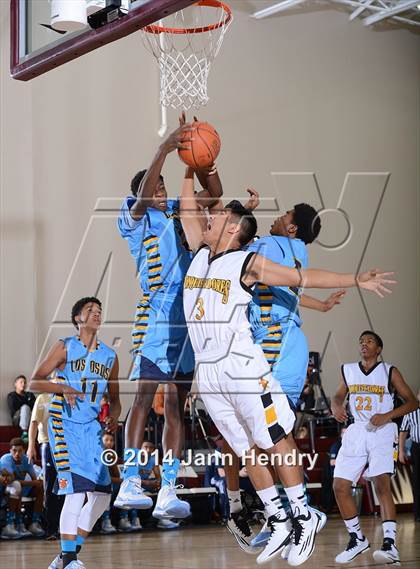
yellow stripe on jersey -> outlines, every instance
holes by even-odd
[[[271,425],[272,423],[277,422],[277,415],[274,406],[271,406],[265,409],[265,416],[267,425]]]

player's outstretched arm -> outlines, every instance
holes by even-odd
[[[220,178],[215,164],[212,164],[209,168],[197,170],[194,171],[203,189],[196,194],[196,199],[199,205],[203,208],[211,208],[218,203],[223,194],[223,190]]]
[[[248,200],[244,205],[245,208],[250,210],[253,211],[260,205],[260,199],[259,192],[252,188],[247,188],[246,192],[248,192],[250,196]]]
[[[348,417],[347,412],[344,406],[344,402],[348,393],[348,389],[346,384],[342,375],[341,374],[340,382],[336,392],[331,401],[331,408],[334,418],[339,422],[343,423],[347,421]]]
[[[323,301],[308,295],[304,294],[301,295],[299,304],[303,307],[315,310],[322,312],[327,312],[333,308],[336,305],[340,304],[343,297],[346,293],[344,289],[331,294],[328,298]]]
[[[206,220],[204,212],[200,208],[195,197],[194,190],[194,172],[191,168],[187,168],[186,171],[181,192],[180,201],[180,213],[181,221],[188,244],[193,251],[197,250],[203,243],[203,236],[206,226]]]
[[[190,124],[183,124],[169,135],[159,147],[158,151],[141,182],[138,189],[136,201],[130,209],[131,216],[136,220],[141,219],[150,203],[159,180],[163,165],[168,154],[176,149],[185,149],[189,147],[184,144],[189,140],[184,138],[185,134],[192,131]]]
[[[256,281],[267,285],[278,286],[291,286],[303,288],[343,288],[358,287],[374,292],[382,298],[385,293],[391,293],[391,290],[385,286],[393,284],[397,281],[388,278],[395,273],[389,272],[379,272],[377,269],[355,275],[351,273],[338,273],[317,269],[305,269],[289,268],[270,261],[260,255],[255,255],[248,265],[246,273],[242,280],[246,284],[251,287]]]
[[[419,403],[416,397],[397,368],[393,367],[391,374],[391,384],[398,395],[404,400],[404,404],[397,408],[393,409],[387,413],[379,414],[375,414],[370,420],[371,423],[377,427],[392,421],[397,418],[412,412],[419,407]]]
[[[112,432],[116,431],[118,427],[118,419],[121,413],[121,405],[119,393],[119,363],[117,355],[116,357],[110,375],[108,382],[108,389],[110,405],[110,411],[108,416],[105,421],[106,425],[106,429]]]
[[[55,393],[82,395],[84,395],[65,383],[55,383],[47,378],[57,369],[63,368],[66,362],[67,355],[64,343],[61,341],[57,341],[51,348],[46,357],[34,372],[29,383],[29,389],[36,392]]]

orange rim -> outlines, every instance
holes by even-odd
[[[155,24],[143,27],[143,31],[154,34],[166,33],[175,34],[188,34],[201,33],[211,31],[227,25],[232,20],[232,12],[230,7],[226,4],[217,0],[201,0],[193,5],[208,7],[221,8],[225,11],[225,17],[223,21],[218,23],[203,27],[193,28],[175,28],[160,26]]]

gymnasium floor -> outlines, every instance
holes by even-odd
[[[232,536],[221,526],[198,526],[174,531],[147,531],[143,533],[109,536],[96,536],[91,539],[80,557],[88,569],[138,568],[143,569],[249,569],[258,567],[253,556],[243,553],[235,543]],[[58,543],[49,543],[41,540],[0,543],[0,567],[6,569],[46,569],[57,552]],[[309,568],[338,567],[333,560],[335,555],[342,550],[348,540],[340,518],[335,517],[330,519],[326,527],[318,537],[316,550],[311,558],[304,566]],[[398,517],[399,523],[398,543],[403,567],[409,569],[420,568],[420,524],[415,524],[411,515],[406,514]],[[363,517],[362,525],[371,544],[371,550],[350,564],[349,568],[366,567],[386,567],[375,564],[371,555],[372,551],[381,544],[382,536],[379,518]],[[266,565],[267,568],[288,567],[287,563],[279,559]]]

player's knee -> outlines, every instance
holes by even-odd
[[[347,496],[351,494],[351,482],[343,479],[338,478],[334,478],[333,485],[334,494],[337,496]]]
[[[382,477],[376,477],[374,480],[375,491],[378,497],[380,498],[386,495],[390,492],[390,482],[388,477],[384,477],[380,476]]]
[[[22,492],[22,487],[19,481],[14,481],[7,485],[6,488],[6,494],[8,494],[10,498],[16,499],[20,499]]]
[[[135,396],[133,403],[133,407],[134,407],[141,412],[146,413],[148,414],[152,405],[153,400],[153,396],[151,396],[147,393],[138,392]]]

